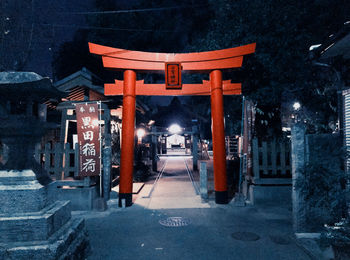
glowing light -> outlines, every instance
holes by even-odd
[[[294,110],[299,110],[301,108],[301,104],[299,102],[295,102],[293,105]]]
[[[177,134],[181,132],[182,131],[181,127],[177,124],[172,124],[168,129],[170,133],[175,134]]]
[[[144,137],[146,133],[144,129],[143,128],[139,128],[136,133],[137,137],[140,139],[142,139]]]
[[[316,49],[322,45],[323,44],[316,44],[314,45],[313,45],[309,47],[309,51],[311,51],[315,49]]]

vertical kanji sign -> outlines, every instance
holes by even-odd
[[[254,105],[252,101],[246,100],[244,102],[244,130],[243,137],[244,135],[243,144],[243,154],[246,154],[246,164],[243,170],[244,170],[246,175],[251,176],[252,176],[252,137],[254,126],[254,120],[255,116],[254,111]]]
[[[176,63],[170,62],[172,63],[166,63],[165,65],[166,83],[166,88],[169,89],[181,89],[182,85],[181,80],[181,63]]]
[[[100,174],[100,155],[100,136],[99,113],[98,103],[85,103],[76,105],[77,128],[79,147],[79,165],[80,163],[79,172],[79,176],[95,176]]]

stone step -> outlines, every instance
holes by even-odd
[[[90,247],[85,229],[84,219],[71,219],[64,225],[47,240],[22,242],[0,243],[0,259],[7,259],[26,260],[30,258],[30,260],[65,259],[84,259],[86,256]]]
[[[13,171],[14,170],[6,171],[2,170],[1,172],[0,170],[0,185],[17,185],[20,183],[28,182],[37,181],[35,173],[31,170]]]
[[[54,233],[62,227],[71,217],[69,206],[70,201],[57,201],[52,204],[44,208],[42,211],[38,212],[20,214],[16,214],[9,216],[0,215],[0,242],[10,242],[31,241],[46,240]]]

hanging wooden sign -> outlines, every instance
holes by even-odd
[[[79,176],[96,176],[100,174],[101,167],[100,156],[100,138],[99,111],[98,104],[85,103],[83,104],[76,104],[77,129],[79,146]]]
[[[182,68],[181,67],[181,63],[177,62],[166,62],[165,65],[166,88],[169,89],[181,89],[182,87],[181,76],[181,72]]]

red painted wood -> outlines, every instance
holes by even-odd
[[[143,80],[136,82],[136,95],[151,96],[174,96],[197,95],[210,95],[210,85],[208,80],[202,84],[183,84],[181,89],[166,89],[165,84],[144,84]],[[116,79],[115,84],[105,84],[105,96],[123,95],[123,81],[117,80]],[[223,95],[241,95],[241,83],[232,83],[229,81],[224,81],[223,88]]]
[[[136,72],[131,70],[124,71],[124,93],[123,100],[122,123],[122,145],[121,149],[120,182],[120,194],[132,194],[133,173],[134,141],[135,116],[136,100],[135,92],[136,82]]]
[[[224,124],[223,100],[222,79],[222,72],[219,70],[215,70],[210,73],[211,91],[211,104],[212,126],[213,157],[214,175],[214,190],[220,192],[227,191],[226,161],[225,141]]]
[[[115,58],[110,57],[102,56],[103,65],[106,68],[117,70],[126,70],[149,71],[164,71],[165,67],[165,63],[161,62],[140,61]],[[208,72],[207,71],[215,69],[222,69],[237,68],[242,66],[243,56],[239,56],[237,57],[229,58],[218,60],[214,60],[194,62],[182,62],[183,71]]]
[[[175,53],[161,53],[145,52],[128,50],[110,47],[105,46],[92,43],[89,43],[90,54],[91,53],[103,56],[113,57],[121,59],[140,61],[159,62],[163,63],[168,62],[185,62],[208,61],[213,60],[224,59],[251,54],[255,52],[256,43],[254,43],[238,47],[219,50],[202,52],[184,53],[177,54]]]

